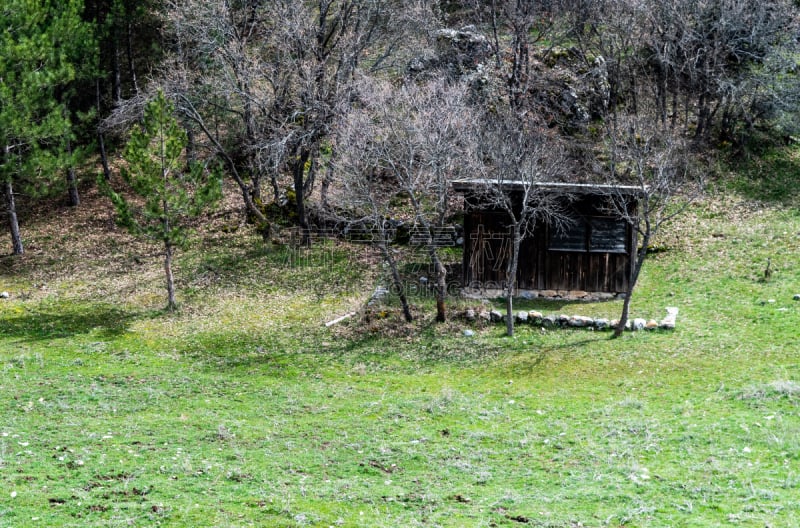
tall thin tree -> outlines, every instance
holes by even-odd
[[[167,293],[167,310],[174,311],[177,307],[172,263],[175,250],[185,246],[188,240],[187,220],[198,216],[221,198],[221,172],[215,168],[211,169],[198,161],[185,163],[184,156],[187,140],[185,132],[175,119],[173,106],[160,91],[158,96],[146,105],[142,124],[134,129],[124,155],[127,165],[122,171],[122,177],[132,191],[145,201],[141,205],[114,191],[99,177],[99,183],[103,186],[116,208],[119,223],[132,233],[162,244]]]

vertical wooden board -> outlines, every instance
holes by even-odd
[[[533,284],[536,271],[535,248],[531,239],[526,239],[521,242],[520,246],[519,259],[517,271],[517,284],[520,289],[532,289]]]
[[[617,293],[626,291],[629,283],[629,258],[625,255],[614,255],[613,270],[613,279],[610,290]]]
[[[612,281],[613,272],[611,266],[613,256],[607,253],[597,255],[600,262],[600,270],[599,270],[595,288],[593,291],[609,291]]]
[[[546,289],[546,272],[547,260],[546,241],[545,237],[541,236],[537,238],[537,256],[536,254],[537,263],[536,284],[535,289]]]
[[[555,257],[553,260],[554,265],[551,271],[550,280],[550,289],[557,290],[563,288],[563,279],[566,269],[565,254],[560,252],[551,254]]]
[[[469,264],[472,252],[472,244],[471,237],[473,222],[473,213],[467,211],[464,216],[463,246],[462,257],[462,268],[461,272],[462,278],[462,284],[467,287],[471,287],[472,283],[476,278],[472,276]]]
[[[585,291],[597,291],[602,282],[603,270],[602,254],[593,253],[588,256],[587,275],[584,287],[582,289]]]

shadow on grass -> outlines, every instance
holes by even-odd
[[[336,338],[322,331],[317,332],[299,328],[296,333],[266,332],[260,335],[247,332],[233,332],[197,334],[180,351],[195,364],[212,371],[249,372],[254,368],[259,369],[262,375],[286,378],[330,368],[339,369],[344,365],[381,364],[385,368],[402,372],[413,372],[424,366],[455,364],[463,366],[483,364],[497,358],[507,349],[503,339],[494,344],[485,340],[477,341],[460,337],[444,338],[431,337],[431,332],[424,328],[418,336],[393,337],[378,335],[361,335],[350,338]]]
[[[27,341],[39,341],[71,337],[97,331],[101,337],[108,338],[121,335],[127,331],[131,323],[146,314],[130,312],[111,305],[92,303],[65,302],[43,304],[33,309],[26,309],[23,313],[0,316],[0,338],[5,337],[21,339]]]

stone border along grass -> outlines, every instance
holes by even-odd
[[[528,324],[545,328],[564,327],[585,328],[596,330],[608,330],[617,326],[618,321],[604,318],[594,318],[576,315],[552,314],[546,315],[538,311],[533,310],[515,312],[515,323]],[[626,329],[635,331],[660,329],[669,330],[675,329],[678,307],[666,307],[667,314],[660,322],[653,319],[634,318],[627,320]],[[478,319],[493,323],[500,323],[505,321],[505,314],[495,309],[488,311],[484,310],[477,312],[471,308],[464,312],[463,317],[467,322],[474,322]]]

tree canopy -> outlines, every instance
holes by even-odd
[[[32,192],[45,193],[52,184],[64,142],[70,133],[70,121],[63,95],[83,65],[92,64],[91,35],[88,27],[81,19],[82,4],[77,0],[69,0],[64,2],[23,0],[9,0],[0,11],[0,26],[5,28],[0,37],[0,174],[5,192],[5,201],[14,253],[20,255],[24,250],[16,213],[15,191],[21,186]],[[88,54],[83,53],[87,44],[90,50]]]

